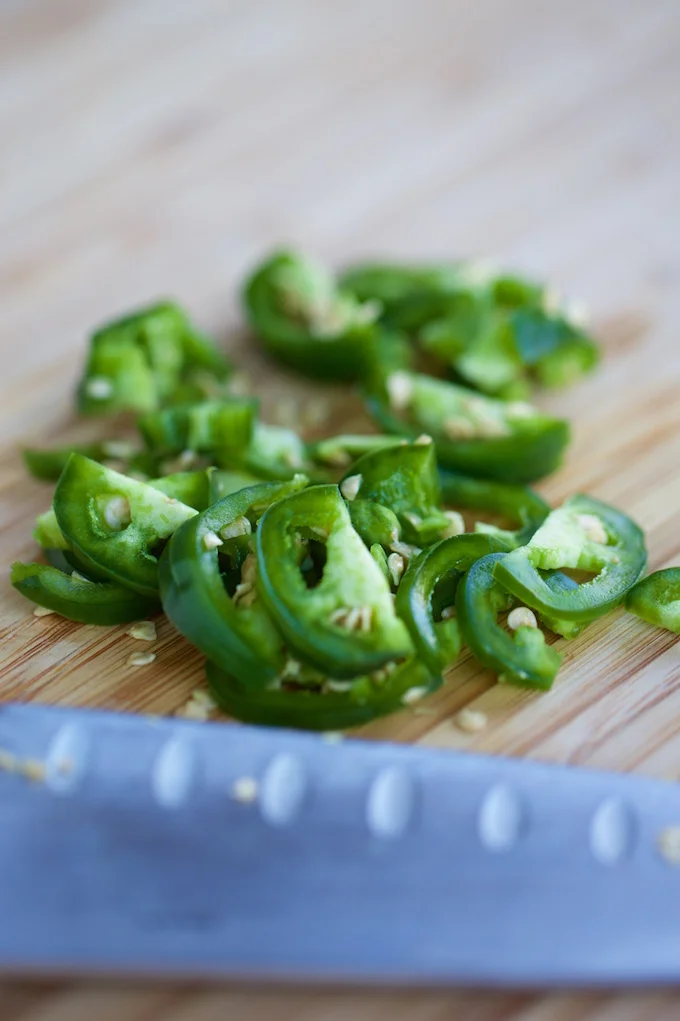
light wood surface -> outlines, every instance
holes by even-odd
[[[419,258],[483,253],[547,279],[591,306],[606,351],[602,370],[575,389],[546,398],[547,406],[574,419],[574,438],[565,468],[540,488],[554,502],[579,489],[621,505],[647,529],[652,569],[680,561],[680,304],[680,10],[676,0],[345,0],[339,3],[226,0],[5,0],[0,5],[0,406],[1,697],[171,714],[202,679],[201,659],[161,620],[157,662],[133,671],[123,665],[136,644],[119,629],[84,628],[52,617],[37,619],[6,582],[10,560],[32,558],[31,519],[49,504],[50,489],[26,478],[15,446],[101,433],[102,425],[78,426],[71,414],[71,392],[91,326],[158,295],[175,295],[247,364],[273,421],[280,395],[293,393],[302,405],[314,391],[268,367],[239,330],[236,288],[246,268],[277,242],[291,241],[337,264],[373,254]],[[591,626],[569,649],[555,691],[542,697],[494,686],[491,676],[464,657],[425,716],[409,711],[365,729],[367,736],[542,758],[677,778],[680,774],[680,650],[674,638],[620,612]],[[324,990],[298,991],[53,982],[7,984],[0,989],[0,1017],[28,1021],[260,1019],[390,1021],[659,1021],[680,1015],[680,999],[673,994],[511,995]],[[450,718],[464,704],[485,710],[490,726],[473,737],[456,730]],[[333,422],[361,422],[353,396],[331,389]]]

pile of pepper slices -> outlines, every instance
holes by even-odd
[[[382,434],[334,436],[311,444],[289,429],[262,423],[257,400],[242,394],[230,363],[175,304],[158,304],[95,331],[76,400],[83,415],[135,415],[140,441],[114,439],[81,447],[25,451],[25,462],[34,476],[57,481],[52,508],[38,518],[34,534],[49,563],[13,564],[12,584],[30,600],[75,621],[106,626],[138,620],[163,609],[179,631],[206,655],[209,686],[222,709],[245,721],[327,730],[352,727],[434,692],[464,645],[503,682],[548,690],[562,660],[541,629],[572,639],[594,619],[621,604],[654,624],[680,632],[680,567],[640,579],[647,565],[643,534],[636,524],[614,507],[580,494],[553,511],[526,485],[557,468],[569,437],[568,423],[542,413],[526,402],[534,386],[566,385],[597,364],[598,349],[577,315],[543,286],[468,263],[428,266],[364,265],[351,268],[338,279],[299,254],[280,251],[256,269],[243,290],[244,307],[254,334],[275,359],[309,376],[357,383]],[[511,528],[480,521],[467,533],[461,509],[510,519]]]

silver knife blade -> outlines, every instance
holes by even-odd
[[[0,710],[0,963],[3,972],[62,972],[358,981],[515,986],[669,983],[680,980],[680,874],[659,851],[659,835],[680,823],[680,790],[672,784],[514,760],[358,741],[334,745],[316,735],[224,724],[209,724],[30,706],[6,706]]]

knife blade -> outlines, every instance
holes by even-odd
[[[62,972],[392,982],[409,984],[523,986],[664,983],[680,980],[680,872],[659,851],[659,838],[680,823],[680,792],[674,784],[494,757],[360,741],[332,744],[316,735],[227,724],[211,724],[32,706],[5,706],[0,711],[0,966],[4,972]]]

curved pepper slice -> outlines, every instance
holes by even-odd
[[[551,687],[561,662],[561,656],[553,647],[546,645],[544,635],[538,628],[520,627],[511,635],[497,623],[498,614],[511,606],[512,599],[494,577],[494,571],[509,554],[491,553],[473,564],[458,586],[456,597],[456,611],[463,638],[477,659],[484,665],[497,672],[499,681],[532,688],[547,690]]]
[[[352,525],[367,546],[371,548],[375,545],[389,548],[395,543],[399,542],[401,533],[399,520],[390,508],[369,499],[353,499],[348,505]]]
[[[583,632],[590,622],[589,620],[567,620],[539,613],[538,618],[543,625],[555,634],[570,640],[576,638]],[[551,571],[542,573],[546,583],[550,589],[560,592],[570,592],[578,588],[578,583],[567,575],[559,571]]]
[[[374,336],[379,308],[375,303],[361,304],[350,293],[339,290],[329,273],[313,262],[292,252],[278,252],[260,265],[246,283],[243,294],[244,307],[252,328],[261,339],[269,352],[282,362],[308,375],[332,379],[352,379],[361,373],[365,356],[365,349]]]
[[[103,575],[152,599],[157,597],[158,589],[157,571],[160,548],[180,524],[197,514],[196,510],[160,492],[151,486],[129,478],[75,453],[70,459],[58,483],[54,497],[54,509],[57,523],[67,542],[88,574]]]
[[[148,448],[158,457],[176,454],[186,451],[208,455],[219,465],[224,465],[234,458],[240,456],[251,440],[257,405],[255,400],[234,398],[229,400],[206,402],[166,408],[144,416],[138,421],[138,427]]]
[[[243,722],[272,726],[280,726],[322,731],[335,731],[357,726],[397,710],[417,697],[423,697],[437,689],[441,683],[441,677],[432,677],[421,662],[410,659],[392,670],[361,677],[344,683],[319,677],[316,683],[305,686],[294,681],[284,681],[279,689],[253,691],[209,661],[206,665],[207,678],[214,697],[224,711]]]
[[[405,541],[424,546],[442,537],[451,526],[451,519],[440,509],[441,495],[434,445],[426,436],[423,441],[410,444],[397,444],[366,454],[357,460],[340,484],[340,491],[349,498],[373,502],[391,510],[398,519]]]
[[[378,300],[382,305],[385,313],[389,316],[395,308],[405,300],[415,296],[445,293],[455,288],[459,279],[458,266],[454,263],[417,266],[397,263],[367,263],[348,267],[339,277],[340,286],[361,301]]]
[[[233,461],[233,465],[241,465],[245,471],[250,472],[264,480],[289,480],[298,472],[303,471],[307,474],[310,467],[307,457],[305,444],[295,431],[288,428],[257,422],[254,427],[252,438],[246,449]]]
[[[462,576],[478,560],[492,552],[504,552],[507,547],[499,540],[492,537],[474,534],[462,534],[445,539],[425,550],[411,562],[397,589],[396,605],[397,611],[408,627],[418,654],[432,672],[441,672],[456,659],[460,649],[460,635],[457,622],[452,618],[442,619],[442,610],[453,605],[458,584]]]
[[[384,397],[373,395],[368,402],[369,409],[381,426],[391,432],[413,437],[425,432],[434,438],[440,463],[446,467],[471,473],[477,476],[511,482],[528,482],[546,475],[558,466],[569,437],[568,422],[546,416],[525,403],[505,402],[486,397],[452,383],[420,374],[398,372],[386,377]]]
[[[308,456],[314,461],[330,467],[345,468],[358,458],[366,454],[399,444],[400,440],[394,436],[350,434],[341,434],[336,436],[324,439],[308,445]]]
[[[97,582],[65,573],[53,566],[41,564],[24,564],[16,561],[11,567],[11,584],[23,595],[39,605],[52,610],[70,620],[92,625],[114,625],[141,619],[157,611],[160,604],[124,587],[110,582]]]
[[[160,591],[164,610],[177,629],[206,655],[248,685],[261,686],[273,681],[283,667],[285,659],[284,643],[257,594],[255,583],[257,568],[254,556],[250,555],[241,562],[230,593],[225,585],[223,554],[239,536],[249,541],[258,519],[270,504],[306,485],[308,479],[300,475],[291,483],[260,483],[231,494],[187,522],[176,531],[161,558],[159,568]]]
[[[591,620],[616,607],[639,578],[645,567],[647,557],[642,530],[629,518],[614,508],[598,500],[582,495],[575,495],[551,513],[527,544],[512,551],[496,567],[498,580],[506,589],[533,609],[551,617],[576,621]],[[551,587],[539,572],[561,568],[597,572],[596,576],[572,589]]]
[[[462,508],[500,514],[516,522],[519,527],[514,531],[502,529],[484,522],[476,522],[475,531],[496,536],[512,546],[525,545],[549,514],[551,507],[530,487],[476,478],[441,468],[439,473],[443,502]]]
[[[680,567],[671,567],[653,573],[635,584],[628,594],[626,600],[626,608],[632,613],[650,623],[680,635]]]
[[[409,656],[413,648],[406,627],[395,614],[389,585],[353,526],[346,506],[336,486],[315,486],[280,501],[265,511],[257,534],[258,585],[264,601],[291,649],[306,661],[334,677],[350,677],[373,672],[388,662]],[[326,560],[321,578],[314,587],[308,587],[299,567],[306,535],[324,544]]]

